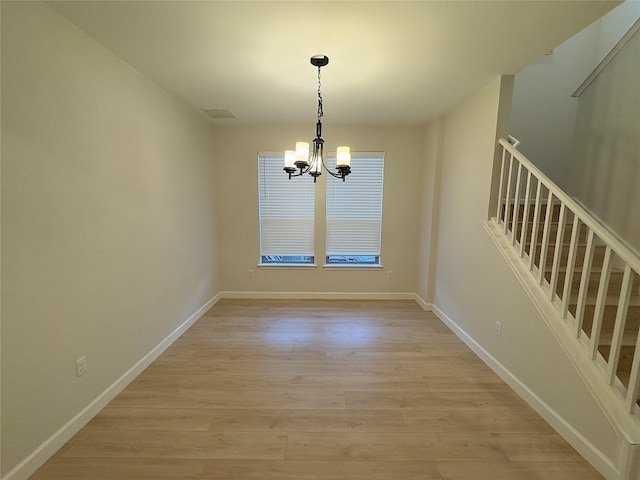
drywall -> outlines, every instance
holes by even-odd
[[[640,16],[640,1],[630,0],[622,3],[602,17],[533,63],[521,70],[516,76],[513,100],[513,108],[508,132],[521,141],[520,150],[553,181],[566,191],[574,181],[576,158],[574,139],[578,100],[571,96],[593,70]]]
[[[293,148],[296,140],[309,139],[314,134],[313,124],[306,127],[219,127],[215,131],[217,181],[216,186],[219,234],[218,243],[222,255],[220,259],[221,287],[223,291],[246,292],[415,292],[419,230],[418,221],[420,207],[422,171],[423,127],[355,127],[333,126],[327,121],[323,133],[327,152],[341,144],[351,145],[352,151],[385,151],[384,194],[382,239],[382,269],[370,268],[323,268],[325,233],[325,181],[339,181],[323,174],[316,185],[315,252],[318,266],[314,268],[299,268],[257,267],[259,255],[259,230],[257,184],[257,151],[282,151]],[[249,279],[248,270],[254,270],[254,277]],[[391,280],[387,274],[388,270],[393,272]]]
[[[573,153],[568,164],[569,182],[568,192],[582,203],[634,249],[640,253],[640,211],[637,207],[640,202],[640,32],[638,30],[579,97]]]
[[[551,52],[525,68],[516,75],[509,133],[522,142],[518,148],[539,168],[552,180],[562,188],[566,189],[568,180],[567,161],[571,153],[577,105],[577,100],[571,96],[594,68],[594,53],[597,49],[600,27],[596,22],[557,47]]]
[[[446,115],[443,139],[439,218],[434,303],[456,325],[540,398],[611,460],[617,453],[618,439],[512,272],[485,230],[483,223],[487,216],[497,130],[499,101],[511,95],[508,79],[498,79],[454,111]],[[493,333],[496,320],[502,322],[502,334],[499,338]]]
[[[600,31],[597,50],[594,57],[594,68],[605,57],[624,35],[640,17],[640,0],[627,0],[609,12],[596,22],[599,24]]]
[[[419,254],[418,259],[419,265],[424,266],[418,270],[417,288],[416,292],[419,297],[428,303],[432,303],[435,286],[435,279],[437,243],[437,237],[439,218],[440,179],[442,153],[442,135],[444,131],[444,118],[440,117],[429,123],[425,129],[422,188],[422,196],[420,201],[421,209]]]
[[[169,96],[41,2],[2,2],[2,399],[2,475],[6,475],[215,295],[217,289],[212,148],[210,129]],[[76,378],[75,360],[86,355],[88,373]]]

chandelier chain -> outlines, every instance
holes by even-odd
[[[318,121],[320,121],[323,115],[323,100],[321,90],[321,67],[318,67],[318,110],[317,115]]]

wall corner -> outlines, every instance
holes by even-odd
[[[496,116],[496,133],[494,145],[494,157],[491,178],[491,192],[487,214],[487,219],[491,218],[497,208],[497,197],[496,192],[499,187],[501,163],[501,150],[498,146],[498,139],[507,137],[509,133],[509,124],[511,116],[515,75],[502,75],[499,80],[499,92]]]

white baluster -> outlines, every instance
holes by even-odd
[[[627,315],[633,280],[632,272],[630,266],[626,265],[625,267],[617,310],[610,352],[609,354],[607,374],[609,383],[613,385],[616,375],[626,322]]]
[[[586,301],[591,273],[594,249],[594,238],[595,236],[593,230],[589,229],[588,232],[587,242],[583,264],[583,268],[579,287],[579,291],[576,309],[576,337],[580,338],[582,334],[582,330]]]
[[[577,246],[580,229],[580,222],[578,216],[574,215],[569,251],[562,298],[562,308],[561,310],[562,318],[566,319],[567,317],[569,302],[571,294],[571,289],[573,281],[573,277],[575,272],[575,265],[577,254]]]
[[[565,221],[566,210],[563,202],[560,207],[558,226],[555,242],[554,255],[550,280],[550,299],[554,301],[556,294],[557,279],[563,247],[563,243],[565,226]]]
[[[602,326],[603,317],[606,304],[606,299],[609,281],[612,265],[612,252],[611,248],[607,246],[605,251],[605,255],[602,268],[593,321],[591,335],[591,358],[595,360],[597,355]]]
[[[519,256],[523,257],[525,250],[526,239],[530,214],[531,198],[530,200],[531,190],[531,180],[532,176],[531,172],[527,169],[527,177],[523,210],[522,226],[521,230]]]
[[[506,196],[505,204],[504,225],[504,234],[508,236],[509,229],[510,207],[510,203],[511,187],[513,171],[513,164],[514,158],[513,154],[510,154],[509,163],[508,176]]]
[[[502,215],[502,208],[504,206],[506,210],[506,205],[503,204],[504,174],[505,170],[506,156],[506,150],[503,145],[502,153],[501,168],[499,186],[497,204],[496,220],[499,225]]]
[[[627,411],[633,414],[637,407],[637,402],[640,391],[640,331],[639,329],[636,341],[634,357],[632,363],[631,374],[628,389],[627,391],[626,404]]]
[[[553,213],[553,194],[550,190],[547,198],[547,202],[542,242],[540,254],[539,277],[539,282],[542,286],[545,280],[544,275],[546,268],[546,262],[548,251],[550,232],[551,224]]]
[[[533,226],[532,234],[531,239],[531,243],[529,263],[529,270],[532,271],[535,265],[534,261],[537,248],[537,241],[539,229],[541,204],[542,200],[542,184],[537,178],[537,187],[534,211]]]
[[[513,212],[512,229],[512,245],[516,246],[517,236],[517,229],[519,216],[520,194],[520,190],[522,174],[522,164],[518,161],[518,166],[517,173],[515,189],[514,204]]]

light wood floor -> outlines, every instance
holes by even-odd
[[[432,314],[410,301],[302,301],[224,300],[217,304],[34,475],[33,480],[243,479],[283,480],[590,480],[603,478]]]

